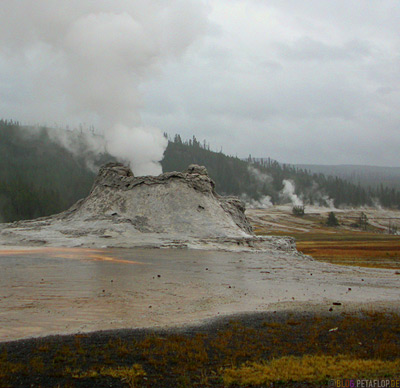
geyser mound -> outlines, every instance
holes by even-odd
[[[205,167],[193,165],[183,172],[171,172],[162,174],[158,176],[149,176],[135,177],[129,168],[119,163],[109,163],[101,168],[89,195],[63,214],[63,219],[92,221],[107,220],[113,223],[128,223],[139,233],[152,233],[171,234],[183,237],[205,238],[210,237],[238,237],[253,236],[252,228],[244,213],[245,209],[244,204],[238,199],[234,197],[221,197],[214,190],[215,184],[209,176]]]
[[[215,192],[215,184],[209,176],[205,167],[193,165],[183,172],[170,172],[155,176],[145,176],[135,177],[129,168],[119,163],[109,163],[101,168],[90,193],[87,197],[79,201],[66,211],[49,217],[0,225],[0,245],[41,245],[63,247],[93,247],[97,248],[114,247],[183,247],[207,249],[240,250],[274,250],[295,251],[294,239],[283,237],[255,236],[245,213],[244,203],[235,197],[222,197]]]

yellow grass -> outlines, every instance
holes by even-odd
[[[371,359],[369,360],[353,358],[344,355],[334,356],[306,355],[302,357],[286,356],[263,363],[255,362],[236,368],[229,368],[224,370],[223,377],[224,383],[227,385],[237,384],[242,385],[255,385],[264,384],[270,382],[303,382],[318,383],[337,378],[361,378],[368,379],[386,377],[398,377],[400,369],[400,358],[393,361]]]
[[[262,384],[266,381],[283,382],[303,381],[312,381],[306,386],[326,386],[324,379],[388,377],[400,372],[400,315],[395,313],[385,313],[366,310],[355,314],[343,313],[339,315],[318,315],[309,317],[292,314],[280,317],[272,315],[267,319],[252,323],[233,321],[197,333],[149,332],[145,335],[114,337],[98,337],[80,342],[71,340],[62,342],[44,339],[33,345],[28,345],[25,350],[19,346],[8,353],[5,346],[0,347],[0,386],[16,386],[20,378],[32,378],[46,386],[56,386],[60,382],[71,381],[70,386],[99,386],[107,381],[116,385],[135,387],[151,387],[167,380],[167,386],[201,387],[234,384]]]
[[[84,372],[76,371],[72,374],[74,378],[80,378],[78,379],[87,378],[94,378],[100,376],[108,376],[121,379],[121,381],[125,382],[131,388],[135,387],[137,382],[140,378],[145,376],[146,374],[141,365],[135,364],[130,367],[125,366],[111,367],[101,367],[100,371],[94,370],[89,370]]]

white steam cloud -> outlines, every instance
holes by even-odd
[[[260,199],[256,200],[249,197],[245,194],[244,193],[241,197],[241,198],[245,203],[247,208],[261,208],[265,209],[270,208],[274,206],[271,200],[271,197],[267,195],[266,196],[262,196]]]
[[[272,176],[269,175],[260,171],[260,170],[251,165],[249,165],[248,168],[249,173],[254,176],[258,183],[259,183],[260,187],[263,187],[263,185],[267,185],[268,186],[272,184],[273,180]]]
[[[325,206],[329,208],[330,209],[335,209],[334,200],[327,195],[321,195],[322,201],[320,201],[320,206]]]
[[[93,0],[3,0],[0,12],[0,62],[17,62],[20,75],[30,81],[32,106],[39,100],[45,103],[37,105],[30,119],[50,122],[62,119],[59,115],[85,122],[92,122],[104,132],[108,151],[118,158],[129,161],[135,174],[158,174],[161,170],[158,163],[162,158],[167,142],[160,130],[143,126],[139,113],[142,101],[139,89],[140,85],[159,71],[166,62],[182,55],[189,46],[207,31],[207,15],[209,11],[204,2],[192,0],[147,1],[143,0]],[[48,109],[39,111],[47,103]]]
[[[107,150],[112,154],[120,157],[125,160],[129,160],[132,166],[143,174],[155,174],[160,168],[158,161],[161,160],[164,151],[167,144],[167,139],[162,135],[158,129],[149,127],[136,127],[132,128],[117,124],[114,128],[114,132],[106,134]],[[135,152],[131,153],[134,146]]]
[[[303,206],[303,202],[295,193],[295,185],[293,181],[289,180],[283,180],[282,182],[284,186],[280,193],[280,195],[283,199],[290,200],[290,201],[293,205],[294,206]]]
[[[311,190],[307,191],[306,190],[305,197],[307,197],[310,193],[312,197],[312,201],[311,203],[320,207],[326,207],[330,209],[335,209],[334,199],[330,198],[319,186],[315,181],[313,181]]]

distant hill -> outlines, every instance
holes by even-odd
[[[364,187],[371,187],[375,188],[381,185],[400,190],[400,167],[363,166],[359,165],[322,165],[298,164],[294,166],[301,169],[305,169],[313,173],[321,173],[328,176],[336,176],[350,181],[356,184],[359,184]]]

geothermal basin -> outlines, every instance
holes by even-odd
[[[149,327],[162,327],[196,323],[206,319],[229,314],[260,311],[299,310],[343,311],[375,308],[399,309],[400,281],[395,271],[331,265],[315,261],[303,256],[280,251],[262,252],[231,252],[183,249],[103,249],[11,247],[0,249],[0,341],[4,341],[55,334],[85,332],[107,329]]]

